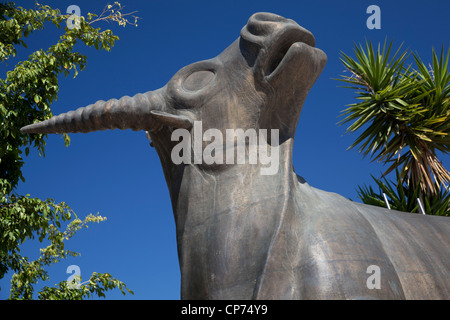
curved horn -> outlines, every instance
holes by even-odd
[[[118,100],[112,99],[105,102],[101,100],[86,107],[55,116],[48,120],[42,122],[28,125],[20,129],[22,133],[74,133],[81,132],[85,133],[99,130],[114,129],[150,130],[157,125],[154,118],[151,113],[152,110],[163,110],[165,103],[161,96],[160,90],[152,91],[142,94],[137,94],[133,97],[125,96]]]

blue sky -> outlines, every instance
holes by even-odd
[[[328,55],[328,63],[306,100],[297,129],[293,160],[295,169],[312,186],[358,200],[355,188],[365,183],[371,183],[371,174],[379,176],[384,167],[348,148],[357,135],[344,135],[345,127],[338,125],[340,111],[354,101],[355,93],[348,89],[338,87],[342,84],[335,80],[345,70],[339,59],[339,51],[351,53],[354,44],[370,40],[375,43],[393,39],[395,49],[402,43],[419,54],[424,61],[431,61],[431,48],[450,48],[450,2],[446,0],[412,1],[364,1],[360,0],[344,1],[263,1],[198,1],[140,1],[122,0],[126,12],[138,10],[139,27],[129,26],[125,28],[110,24],[100,23],[98,27],[111,29],[121,38],[110,53],[79,47],[88,57],[87,68],[74,79],[61,77],[58,101],[52,106],[54,115],[96,102],[157,89],[165,85],[176,71],[188,64],[216,56],[239,36],[239,32],[253,13],[261,11],[272,12],[294,20],[314,34],[317,46]],[[19,194],[30,194],[34,197],[49,198],[68,203],[80,218],[98,212],[109,219],[105,222],[91,225],[66,243],[68,248],[82,253],[80,257],[68,259],[50,268],[50,280],[46,285],[52,285],[68,278],[67,267],[74,264],[79,266],[84,281],[94,272],[107,272],[126,283],[136,294],[124,296],[117,290],[106,295],[111,299],[180,299],[180,278],[175,237],[175,226],[169,196],[158,157],[143,132],[113,130],[84,134],[71,134],[71,146],[65,149],[62,136],[49,135],[45,158],[40,158],[35,150],[25,159],[24,174],[26,180],[18,189]],[[18,59],[23,58],[33,50],[55,44],[62,31],[52,28],[29,36],[29,49],[19,52]],[[65,12],[68,5],[77,4],[83,16],[89,12],[100,12],[107,2],[78,0],[39,1]],[[377,4],[381,10],[381,30],[369,30],[366,26],[367,6]],[[42,244],[31,243],[24,246],[23,252],[35,258]],[[0,300],[8,297],[8,277],[0,281]],[[34,1],[17,1],[17,6],[32,7]],[[450,158],[446,156],[442,158],[445,167],[450,167]],[[5,68],[1,67],[1,76],[4,77]]]

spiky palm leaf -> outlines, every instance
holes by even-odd
[[[391,209],[407,212],[417,213],[419,206],[417,200],[420,196],[420,184],[416,185],[414,188],[405,184],[399,183],[400,177],[398,170],[396,170],[397,180],[396,182],[389,181],[385,178],[379,179],[372,177],[379,189],[376,191],[370,186],[358,186],[357,193],[362,202],[366,204],[382,207],[386,207],[383,195],[384,192],[389,199],[389,204]],[[426,214],[448,216],[450,213],[450,190],[446,188],[442,188],[435,194],[421,199]],[[438,190],[438,185],[434,187]]]
[[[352,85],[345,87],[357,90],[357,102],[349,105],[343,112],[344,119],[339,124],[352,122],[346,132],[363,131],[349,148],[359,146],[358,150],[365,156],[370,154],[373,160],[390,164],[384,175],[399,167],[401,180],[413,186],[419,184],[422,191],[429,195],[438,193],[440,185],[450,182],[450,172],[446,170],[436,155],[437,150],[447,155],[450,150],[450,76],[448,65],[450,50],[445,54],[442,48],[439,58],[433,49],[433,61],[430,71],[417,54],[413,54],[417,69],[406,67],[406,61],[409,55],[409,50],[400,51],[401,45],[391,59],[392,40],[388,46],[385,40],[382,50],[379,44],[376,53],[371,43],[366,41],[365,47],[356,44],[354,49],[355,59],[341,52],[341,60],[351,75],[337,79]]]

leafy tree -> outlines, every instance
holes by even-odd
[[[59,90],[58,76],[62,74],[67,76],[73,71],[74,77],[86,67],[87,57],[74,49],[77,42],[101,50],[110,51],[118,37],[111,31],[92,27],[93,23],[101,21],[113,21],[123,26],[129,24],[136,25],[137,19],[132,13],[124,14],[119,2],[106,6],[101,15],[88,14],[87,18],[61,14],[60,10],[36,3],[34,10],[17,7],[13,2],[0,2],[0,62],[7,63],[10,58],[15,56],[18,48],[27,47],[25,40],[29,35],[52,24],[63,31],[59,40],[47,50],[40,49],[31,54],[27,60],[17,63],[13,69],[7,72],[5,78],[0,79],[0,270],[0,280],[9,270],[14,272],[11,282],[10,299],[33,299],[34,285],[40,280],[44,281],[49,279],[46,267],[67,257],[79,255],[79,253],[64,249],[64,242],[89,223],[104,221],[105,217],[89,215],[83,220],[79,219],[66,203],[57,203],[52,199],[43,200],[26,195],[19,195],[16,191],[19,182],[25,180],[22,174],[23,154],[28,155],[30,148],[36,148],[40,155],[45,155],[45,144],[47,136],[43,134],[22,134],[19,128],[31,123],[48,119],[52,116],[51,105],[56,99]],[[123,293],[132,292],[120,281],[107,274],[94,273],[86,284],[77,289],[73,289],[64,281],[56,287],[45,287],[38,294],[38,299],[80,299],[84,297],[104,296],[104,291],[119,288]],[[24,241],[36,238],[41,242],[48,240],[51,244],[41,250],[39,259],[32,261],[21,255],[20,246]],[[75,27],[69,28],[65,22],[70,18],[76,20]],[[126,15],[136,18],[134,22],[127,21]],[[70,142],[69,136],[64,135],[66,147]],[[61,223],[68,224],[63,232]]]
[[[409,50],[401,50],[401,45],[391,58],[392,41],[388,46],[385,40],[382,50],[379,44],[376,53],[370,41],[364,45],[355,45],[354,52],[356,59],[341,53],[341,60],[346,68],[350,72],[350,76],[343,76],[339,80],[351,85],[346,87],[356,91],[358,102],[351,104],[343,112],[344,118],[340,124],[352,122],[346,132],[363,131],[349,148],[357,147],[364,156],[370,154],[373,159],[390,165],[383,176],[399,168],[397,187],[400,193],[403,183],[408,188],[397,196],[414,197],[431,199],[442,195],[442,204],[448,203],[446,186],[450,180],[450,173],[438,159],[438,152],[447,155],[450,151],[450,75],[448,66],[450,50],[445,54],[443,48],[438,56],[433,48],[432,55],[432,63],[429,69],[417,54],[412,53],[416,67],[407,64],[407,59],[411,54]],[[368,189],[360,188],[360,194],[363,201],[369,198],[364,196],[373,193]],[[384,181],[375,180],[380,187]],[[383,190],[389,186],[384,184]]]

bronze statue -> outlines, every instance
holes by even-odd
[[[292,154],[296,127],[305,98],[326,64],[327,56],[316,46],[313,35],[293,21],[271,13],[257,13],[252,15],[236,41],[215,58],[185,66],[161,89],[116,100],[103,101],[21,128],[24,133],[88,132],[115,128],[147,131],[160,158],[170,194],[175,219],[181,277],[181,299],[449,299],[449,256],[448,251],[450,220],[444,217],[416,215],[355,203],[339,195],[312,188],[293,171]],[[272,152],[278,152],[279,162],[275,174],[261,174],[264,164],[217,162],[208,164],[204,162],[174,163],[171,153],[180,140],[171,138],[178,128],[193,133],[196,121],[201,123],[200,135],[212,129],[221,131],[227,143],[234,145],[236,139],[225,135],[226,130],[276,130],[279,139],[271,137],[258,142]],[[367,284],[373,268],[379,269],[379,285],[374,287]]]

